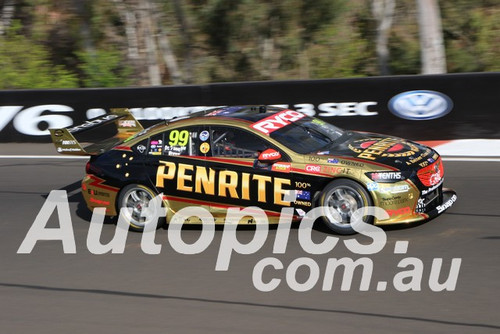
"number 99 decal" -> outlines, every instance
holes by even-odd
[[[169,137],[169,146],[179,146],[183,147],[187,145],[189,138],[189,132],[186,130],[178,131],[180,130],[174,130],[170,132]]]

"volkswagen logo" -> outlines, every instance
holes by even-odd
[[[388,107],[391,112],[398,117],[410,120],[428,120],[442,117],[450,112],[453,107],[453,101],[447,96],[438,92],[426,90],[416,90],[401,93],[393,97],[389,102]]]

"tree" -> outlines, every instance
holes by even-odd
[[[440,13],[437,0],[417,0],[419,26],[422,64],[422,74],[431,74],[446,73],[446,61],[442,29]]]
[[[15,22],[7,32],[6,36],[0,36],[0,74],[0,89],[39,88],[72,88],[78,86],[78,81],[76,75],[66,70],[61,65],[54,65],[49,61],[50,55],[45,47],[34,43],[20,33],[21,27],[20,22]]]
[[[386,75],[390,74],[388,66],[389,56],[388,41],[394,13],[395,5],[395,0],[372,0],[372,12],[377,22],[377,27],[376,48],[380,72],[381,75]]]
[[[83,73],[83,77],[82,79],[84,87],[123,87],[128,86],[130,81],[129,78],[131,71],[129,67],[122,64],[122,57],[120,53],[115,51],[97,50],[98,51],[84,52],[78,52],[77,54],[81,62],[79,67]]]

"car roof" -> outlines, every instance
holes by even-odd
[[[151,126],[134,136],[131,143],[132,145],[144,139],[144,137],[149,137],[165,130],[171,125],[183,124],[184,125],[188,124],[197,125],[203,124],[222,125],[227,125],[237,123],[243,123],[244,127],[248,127],[248,125],[256,122],[273,114],[287,109],[271,106],[259,106],[252,105],[248,106],[229,106],[212,108],[196,112],[184,117],[177,117]],[[207,118],[213,118],[213,122],[207,122]]]
[[[262,106],[249,105],[251,106],[229,106],[213,108],[197,112],[192,114],[187,117],[187,119],[192,119],[200,117],[219,117],[230,118],[238,120],[242,120],[253,123],[258,121],[274,113],[285,110],[287,110],[279,107],[260,105]],[[171,120],[175,122],[175,119]]]

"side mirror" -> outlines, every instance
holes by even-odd
[[[281,153],[273,149],[269,148],[259,154],[258,160],[259,162],[263,162],[270,163],[278,161],[281,159]]]

